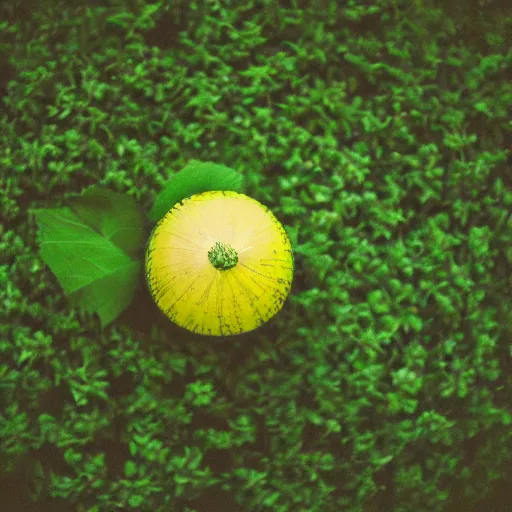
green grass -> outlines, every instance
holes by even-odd
[[[511,510],[512,458],[511,301],[512,235],[511,110],[512,16],[505,0],[450,2],[390,0],[356,1],[115,0],[108,8],[67,0],[42,2],[12,1],[1,7],[0,71],[0,300],[0,495],[5,512],[41,511],[284,512],[421,512],[482,510],[497,512]],[[281,312],[265,326],[249,334],[217,341],[188,334],[165,319],[143,285],[130,308],[105,330],[97,319],[73,309],[39,254],[36,225],[29,209],[59,207],[68,196],[94,184],[128,194],[148,213],[165,180],[194,159],[226,165],[245,175],[249,195],[266,204],[286,227],[294,246],[296,273],[291,295]]]

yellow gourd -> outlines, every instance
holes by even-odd
[[[146,275],[150,292],[159,308],[176,324],[194,333],[215,336],[235,335],[253,330],[273,317],[281,308],[291,288],[294,266],[290,241],[283,227],[269,209],[257,201],[243,194],[230,191],[210,191],[193,195],[174,206],[156,225],[149,239],[146,254]]]

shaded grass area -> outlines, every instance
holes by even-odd
[[[12,2],[2,6],[0,156],[0,428],[0,495],[8,496],[7,510],[151,511],[375,511],[510,510],[511,418],[510,378],[512,222],[510,39],[512,18],[505,2],[400,2],[265,1],[155,2],[122,0],[107,7],[69,2]],[[194,336],[170,324],[154,305],[142,282],[134,304],[108,329],[69,306],[55,279],[38,256],[35,223],[28,209],[56,205],[88,184],[97,184],[131,195],[147,210],[165,179],[192,159],[216,161],[245,174],[251,196],[268,205],[284,224],[294,245],[296,274],[290,299],[277,317],[257,331],[236,338],[216,340]]]

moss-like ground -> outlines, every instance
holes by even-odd
[[[491,512],[512,511],[512,351],[512,221],[511,120],[512,16],[505,0],[438,2],[432,0],[318,1],[280,0],[115,0],[102,7],[93,2],[9,0],[0,7],[0,493],[1,511],[104,512],[124,511],[179,512],[420,512],[484,510]],[[193,159],[221,163],[245,175],[249,195],[269,206],[284,225],[294,246],[296,274],[291,295],[281,312],[265,326],[244,336],[217,341],[187,334],[160,315],[143,284],[132,306],[107,328],[71,307],[39,253],[32,208],[59,206],[67,196],[93,184],[131,195],[147,212],[165,180]]]

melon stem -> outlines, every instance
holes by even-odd
[[[214,246],[209,250],[208,255],[209,260],[214,267],[219,270],[227,270],[236,266],[238,262],[238,255],[234,248],[227,244],[216,242]]]

